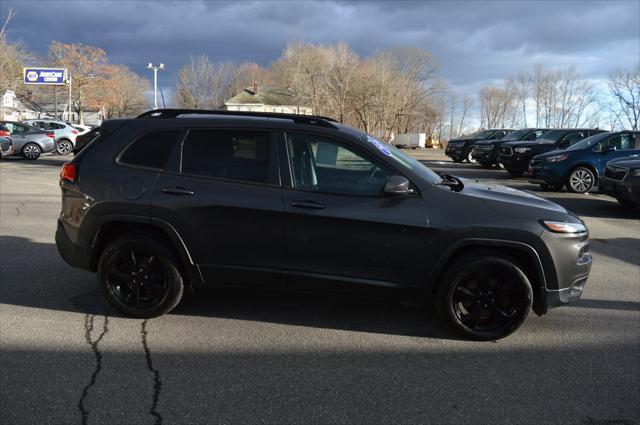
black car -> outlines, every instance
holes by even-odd
[[[605,169],[604,173],[600,178],[598,188],[600,192],[607,194],[617,199],[620,204],[630,206],[640,206],[640,156],[637,157],[623,158],[608,162]]]
[[[448,141],[445,151],[445,154],[454,160],[452,161],[459,162],[466,160],[471,163],[475,162],[472,155],[472,149],[474,145],[483,140],[498,140],[502,139],[515,130],[508,129],[490,129],[481,131],[469,136]]]
[[[14,149],[11,138],[10,137],[6,137],[0,136],[0,159],[10,156],[14,153]]]
[[[73,150],[74,155],[76,155],[87,145],[92,141],[98,137],[99,137],[101,131],[101,127],[94,127],[88,132],[84,134],[77,136],[75,144]]]
[[[537,140],[532,142],[524,141],[503,143],[498,152],[498,161],[511,175],[520,175],[527,171],[529,163],[534,156],[554,150],[559,149],[565,149],[577,142],[587,137],[604,132],[604,130],[594,129],[557,129],[545,132],[543,136]]]
[[[472,149],[472,159],[481,165],[487,167],[497,164],[499,149],[503,143],[515,141],[534,141],[541,137],[549,129],[541,128],[525,128],[510,133],[502,139],[496,140],[486,140],[477,142]]]
[[[411,157],[365,133],[322,117],[225,111],[159,110],[146,113],[136,119],[105,121],[98,136],[61,170],[62,207],[55,240],[61,256],[71,265],[96,272],[106,298],[119,310],[133,317],[153,317],[169,312],[178,304],[186,287],[196,291],[211,285],[254,286],[299,290],[350,291],[375,288],[380,291],[399,290],[435,299],[443,319],[461,334],[478,339],[502,338],[520,326],[531,309],[542,316],[550,308],[576,300],[580,296],[592,266],[586,224],[559,205],[524,192],[469,182],[447,175],[440,176]]]

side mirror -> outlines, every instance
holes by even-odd
[[[608,146],[600,151],[602,152],[600,153],[605,154],[611,152],[615,152],[617,150],[615,146]]]
[[[388,196],[402,196],[407,195],[414,192],[410,188],[410,184],[409,180],[402,176],[396,175],[391,175],[387,180],[384,187],[384,194]]]

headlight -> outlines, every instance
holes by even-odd
[[[630,172],[630,176],[639,177],[640,177],[640,169],[635,169],[637,170],[634,170]]]
[[[546,161],[552,163],[560,162],[566,160],[568,157],[567,153],[562,155],[559,155],[546,158]]]
[[[550,221],[542,220],[541,223],[546,229],[554,233],[575,234],[586,233],[587,229],[585,225],[581,223],[571,223],[554,221]]]
[[[514,151],[518,153],[523,153],[527,152],[531,150],[531,148],[522,147],[520,148],[515,148]]]

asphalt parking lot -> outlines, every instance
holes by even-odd
[[[504,171],[451,162],[439,151],[417,152],[418,158],[434,169],[467,178],[495,182],[530,191],[560,203],[586,221],[591,231],[594,266],[583,297],[574,305],[554,310],[544,317],[531,316],[516,334],[494,343],[464,342],[443,331],[433,314],[416,302],[359,297],[228,291],[188,297],[172,314],[148,321],[124,318],[109,309],[98,291],[94,274],[70,268],[58,255],[53,241],[60,200],[57,178],[63,158],[47,155],[33,162],[13,158],[0,163],[0,424],[92,424],[331,423],[606,424],[640,424],[640,210],[625,209],[604,195],[542,192],[522,179],[509,179]]]

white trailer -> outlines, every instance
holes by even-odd
[[[426,133],[408,133],[406,134],[398,134],[392,139],[391,144],[399,148],[409,148],[413,149],[426,147]]]

